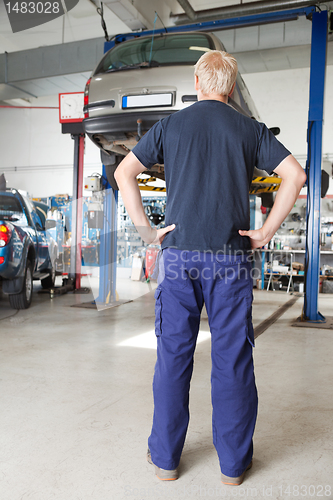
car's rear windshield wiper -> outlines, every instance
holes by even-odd
[[[118,68],[111,68],[105,71],[105,73],[113,72],[118,71],[131,69],[142,68],[148,68],[161,66],[159,65],[161,64],[156,61],[152,61],[149,63],[148,61],[144,61],[137,64],[130,65],[126,65]]]

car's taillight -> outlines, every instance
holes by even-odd
[[[91,78],[89,78],[86,84],[84,92],[84,110],[83,108],[84,113],[84,117],[87,118],[89,117],[88,105],[89,99],[89,95],[88,97],[89,91],[89,87],[91,80]]]
[[[10,240],[11,236],[11,229],[5,224],[1,224],[0,227],[0,247],[3,247],[7,245]]]

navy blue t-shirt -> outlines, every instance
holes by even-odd
[[[161,248],[173,247],[185,250],[211,251],[224,253],[250,250],[250,238],[239,236],[238,229],[248,230],[250,222],[249,199],[249,189],[253,175],[254,166],[271,173],[290,153],[274,136],[265,125],[241,114],[228,105],[216,100],[202,100],[157,122],[143,137],[133,150],[134,155],[149,170],[155,163],[164,164],[167,198],[165,225],[176,224],[176,228],[165,236]]]

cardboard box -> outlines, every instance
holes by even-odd
[[[304,271],[304,264],[302,263],[296,262],[296,261],[292,263],[292,269],[294,269],[298,271]]]
[[[132,267],[131,280],[135,281],[139,281],[142,279],[143,275],[143,258],[137,255],[133,255],[132,263]]]

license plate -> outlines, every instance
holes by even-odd
[[[122,96],[122,109],[135,108],[147,107],[172,106],[172,93],[161,93],[157,94],[148,94],[140,95]]]

